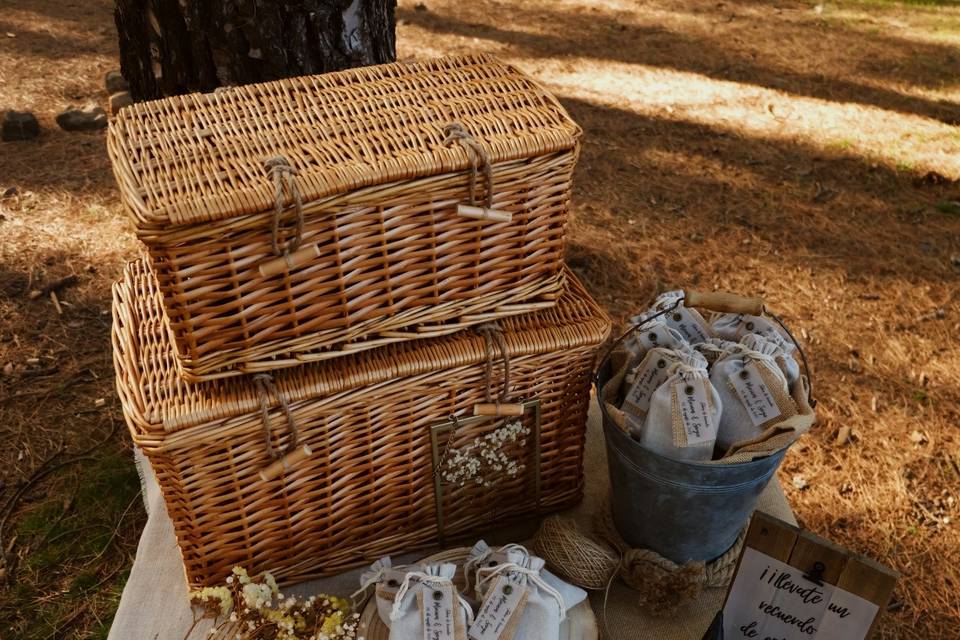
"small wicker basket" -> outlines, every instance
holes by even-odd
[[[169,329],[161,304],[162,298],[146,260],[131,263],[114,290],[114,354],[118,391],[132,437],[154,467],[178,540],[190,584],[203,585],[221,581],[236,564],[254,571],[269,570],[286,583],[336,573],[390,553],[424,547],[446,536],[470,534],[512,518],[566,508],[581,498],[583,450],[591,374],[597,351],[609,334],[610,320],[569,273],[567,289],[554,308],[498,321],[496,349],[488,336],[492,328],[382,347],[333,360],[280,371],[273,378],[243,377],[188,384],[177,373]],[[491,384],[512,403],[523,402],[527,410],[515,418],[530,436],[504,446],[522,472],[498,476],[493,486],[448,483],[441,476],[450,448],[477,441],[505,425],[505,419],[470,416],[475,405],[489,400]]]
[[[580,129],[551,94],[516,69],[485,56],[465,56],[410,63],[397,63],[171,98],[130,106],[112,120],[107,143],[123,202],[149,252],[171,324],[181,374],[191,381],[273,370],[402,341],[446,334],[470,325],[552,306],[562,290],[563,239],[572,175],[578,154]]]

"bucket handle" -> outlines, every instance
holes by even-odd
[[[800,355],[807,381],[807,390],[808,402],[811,408],[816,407],[816,401],[813,395],[812,375],[805,352],[793,334],[779,317],[767,309],[762,298],[756,297],[748,297],[728,292],[702,292],[694,290],[683,290],[683,295],[667,306],[640,322],[631,325],[609,346],[600,362],[600,369],[609,358],[615,348],[628,336],[653,320],[670,312],[682,305],[686,307],[697,307],[717,312],[762,316],[767,316],[776,322],[788,336]],[[594,380],[599,391],[599,368]]]

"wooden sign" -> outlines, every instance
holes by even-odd
[[[832,543],[763,513],[756,512],[750,525],[736,573],[729,590],[722,613],[723,640],[862,640],[871,636],[881,613],[887,605],[900,574],[869,559],[852,553]]]

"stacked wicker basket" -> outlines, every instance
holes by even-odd
[[[118,389],[133,439],[153,465],[177,534],[189,582],[197,586],[222,579],[234,565],[273,572],[288,582],[337,572],[391,552],[415,549],[458,534],[472,534],[503,519],[564,508],[579,500],[589,382],[596,351],[609,332],[609,320],[562,265],[563,241],[580,130],[551,95],[517,70],[488,57],[472,56],[387,65],[167,99],[126,108],[110,126],[109,149],[124,202],[148,251],[114,288],[114,350]],[[467,484],[444,481],[444,456],[501,429],[507,421],[519,422],[529,436],[510,445],[519,473]]]

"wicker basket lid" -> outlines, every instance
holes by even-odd
[[[488,56],[472,55],[374,66],[175,97],[133,105],[122,110],[109,126],[108,147],[125,206],[140,229],[201,223],[268,211],[274,206],[274,187],[264,164],[269,157],[282,156],[299,172],[298,185],[305,201],[313,201],[363,187],[469,168],[470,160],[461,145],[442,146],[444,125],[457,121],[488,152],[491,162],[507,161],[575,148],[581,131],[556,99],[525,74]]]
[[[261,397],[253,380],[246,376],[188,384],[178,375],[171,333],[162,306],[162,297],[146,258],[128,264],[122,279],[114,285],[113,353],[119,393],[132,427],[142,434],[163,435],[261,410]],[[279,393],[290,403],[320,397],[334,397],[354,389],[408,377],[487,362],[487,346],[483,337],[474,331],[467,330],[445,336],[393,344],[327,361],[278,370],[272,376]],[[554,308],[498,320],[510,358],[560,351],[585,346],[597,346],[607,338],[611,327],[610,319],[569,271],[566,275],[567,289]],[[276,398],[269,399],[271,408],[278,405]]]

